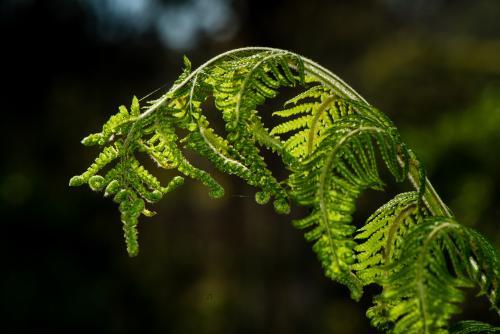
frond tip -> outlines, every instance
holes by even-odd
[[[304,232],[306,240],[310,241],[327,277],[347,286],[353,299],[358,300],[367,284],[379,284],[383,290],[367,313],[373,325],[392,334],[416,334],[449,333],[449,319],[459,311],[464,288],[475,286],[489,301],[493,310],[499,313],[499,269],[496,251],[481,235],[467,227],[459,225],[426,178],[424,169],[412,151],[406,147],[393,123],[339,78],[313,61],[288,51],[269,48],[243,48],[221,54],[194,70],[186,56],[182,73],[166,93],[142,107],[135,96],[128,110],[124,105],[102,127],[101,131],[85,137],[81,143],[86,146],[99,146],[102,150],[92,164],[81,174],[70,179],[69,186],[88,184],[92,191],[100,191],[118,203],[128,254],[134,257],[138,252],[138,222],[141,215],[151,218],[155,213],[145,208],[182,184],[186,176],[207,186],[209,197],[218,198],[224,195],[224,188],[206,171],[194,165],[185,151],[204,157],[219,171],[237,176],[256,189],[255,200],[260,204],[272,202],[276,213],[289,214],[292,204],[307,207],[310,214],[292,224]],[[363,227],[357,228],[352,220],[359,197],[367,189],[383,190],[386,180],[382,180],[381,167],[397,182],[409,180],[414,189],[398,195],[374,213]],[[294,87],[300,92],[284,104],[283,108],[270,113],[278,121],[270,131],[263,121],[261,106],[278,95],[281,87]],[[140,163],[139,155],[148,156],[158,167],[178,173],[166,185]],[[280,158],[289,175],[281,180],[270,171],[263,157],[262,150],[269,150]],[[454,333],[496,333],[498,328],[476,322],[462,322],[451,328]],[[226,137],[211,127],[205,108],[210,102],[222,115]]]

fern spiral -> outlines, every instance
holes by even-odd
[[[389,333],[449,333],[449,319],[460,310],[459,304],[464,298],[463,288],[476,287],[486,296],[495,312],[499,310],[499,266],[495,249],[477,232],[458,224],[426,178],[424,169],[413,152],[405,145],[393,123],[339,78],[313,61],[291,52],[272,48],[253,47],[229,51],[216,57],[194,70],[189,60],[184,57],[184,70],[171,89],[161,97],[140,108],[138,98],[133,98],[130,110],[123,106],[103,126],[101,132],[89,135],[81,141],[85,146],[98,145],[103,150],[86,171],[70,180],[70,186],[88,184],[93,191],[102,191],[118,203],[128,252],[132,257],[138,253],[137,226],[140,215],[152,216],[145,204],[159,201],[163,196],[182,184],[185,176],[200,181],[209,189],[209,195],[216,198],[224,195],[224,188],[207,172],[194,166],[182,152],[188,149],[208,159],[218,170],[239,177],[258,190],[254,199],[261,205],[271,200],[277,213],[288,214],[291,204],[309,208],[309,215],[292,223],[313,245],[326,276],[347,286],[353,299],[359,300],[366,284],[380,284],[383,290],[367,313],[374,326]],[[384,190],[384,183],[380,176],[380,168],[387,169],[396,182],[410,181],[414,190],[400,194],[376,211],[360,229],[352,223],[357,200],[365,189]],[[276,98],[281,87],[296,87],[302,91],[284,104],[284,109],[273,111],[272,116],[281,120],[272,130],[265,127],[258,109],[266,100]],[[161,168],[178,170],[179,175],[164,185],[137,160],[138,153],[146,153]],[[285,180],[278,180],[265,163],[261,152],[266,149],[276,153],[290,174]],[[225,124],[226,136],[219,135],[210,125],[202,106],[211,97]],[[463,322],[450,329],[459,333],[472,333],[496,329],[491,326],[474,322]],[[180,139],[177,129],[182,129],[186,135]]]

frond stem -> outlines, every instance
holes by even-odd
[[[408,178],[410,182],[414,187],[418,191],[420,187],[424,186],[423,202],[429,210],[433,216],[444,216],[449,218],[453,218],[453,215],[448,207],[444,203],[427,177],[425,179],[425,185],[420,185],[418,181],[420,172],[420,163],[413,152],[409,149],[410,163],[408,174]],[[402,156],[399,153],[398,160],[400,164],[403,164]]]
[[[307,150],[307,155],[310,155],[312,153],[315,136],[317,129],[317,125],[318,121],[323,113],[334,100],[334,96],[330,95],[325,99],[317,109],[314,114],[313,120],[312,120],[310,128],[308,137]]]

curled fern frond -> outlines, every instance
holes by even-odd
[[[101,152],[88,169],[70,180],[70,186],[88,185],[93,191],[103,191],[105,197],[112,197],[119,205],[128,253],[132,256],[138,253],[137,226],[140,215],[151,216],[155,213],[146,208],[146,203],[154,203],[183,183],[184,176],[199,181],[208,188],[210,197],[224,196],[224,189],[208,172],[195,166],[184,154],[186,149],[206,158],[220,171],[237,176],[256,189],[255,201],[260,204],[272,201],[277,213],[287,214],[292,204],[309,208],[309,215],[293,223],[311,241],[327,277],[346,285],[354,299],[360,299],[364,285],[373,284],[381,285],[384,291],[373,300],[375,304],[367,313],[374,326],[390,333],[447,333],[449,318],[459,311],[459,302],[463,300],[462,287],[478,286],[481,293],[487,296],[494,310],[498,312],[498,288],[499,272],[496,252],[488,242],[476,232],[458,224],[427,178],[422,164],[402,140],[394,124],[381,112],[369,104],[356,92],[335,75],[311,60],[288,51],[270,48],[243,48],[221,54],[194,70],[186,56],[182,73],[167,92],[141,109],[138,99],[134,97],[129,111],[124,106],[104,124],[101,132],[89,135],[82,142],[85,146],[101,146]],[[380,169],[385,168],[397,183],[408,180],[414,190],[400,194],[376,211],[359,230],[352,220],[358,198],[367,189],[384,190]],[[300,92],[272,114],[279,122],[270,130],[264,123],[260,108],[267,100],[275,98],[282,87],[294,87]],[[161,168],[179,173],[165,185],[140,163],[140,155],[147,155]],[[287,179],[279,180],[266,165],[262,152],[266,149],[275,153],[289,172]],[[219,134],[209,123],[205,106],[213,100],[215,109],[222,114],[226,135]],[[456,327],[462,333],[491,329],[484,324],[462,323]]]

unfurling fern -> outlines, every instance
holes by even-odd
[[[376,283],[384,289],[367,313],[374,326],[389,333],[448,333],[450,317],[457,313],[464,298],[463,288],[476,287],[489,301],[493,310],[499,313],[499,266],[495,249],[477,232],[458,224],[426,178],[424,170],[414,153],[406,147],[393,123],[336,76],[311,60],[290,52],[271,48],[244,48],[221,54],[194,70],[185,57],[183,73],[166,94],[141,109],[135,97],[129,112],[123,105],[105,124],[100,133],[90,135],[81,142],[85,145],[99,145],[103,150],[93,164],[82,174],[71,179],[71,187],[87,183],[95,191],[103,190],[105,196],[112,196],[119,205],[128,252],[132,257],[138,253],[137,224],[140,215],[150,216],[154,213],[145,208],[146,203],[155,202],[184,182],[180,175],[164,185],[143,167],[136,158],[139,153],[146,153],[162,168],[176,170],[184,176],[198,180],[207,186],[212,197],[221,197],[225,191],[207,172],[192,165],[184,155],[182,148],[191,150],[208,159],[219,170],[239,177],[258,189],[255,198],[260,205],[272,200],[277,213],[288,214],[291,204],[308,207],[310,211],[306,217],[293,222],[294,226],[304,231],[306,240],[310,241],[328,277],[347,286],[356,300],[361,297],[365,285]],[[385,189],[378,170],[385,167],[398,183],[408,180],[415,190],[400,194],[376,211],[362,228],[357,229],[352,220],[358,197],[366,189]],[[299,87],[301,92],[272,114],[283,121],[270,130],[263,123],[258,110],[265,101],[276,97],[280,87]],[[211,127],[202,106],[211,96],[225,123],[226,137],[220,135]],[[267,167],[261,153],[264,148],[270,150],[280,157],[290,176],[284,180],[278,180]],[[457,333],[494,333],[497,328],[476,322],[460,322],[451,329]],[[184,129],[185,136],[180,138],[177,129]]]

